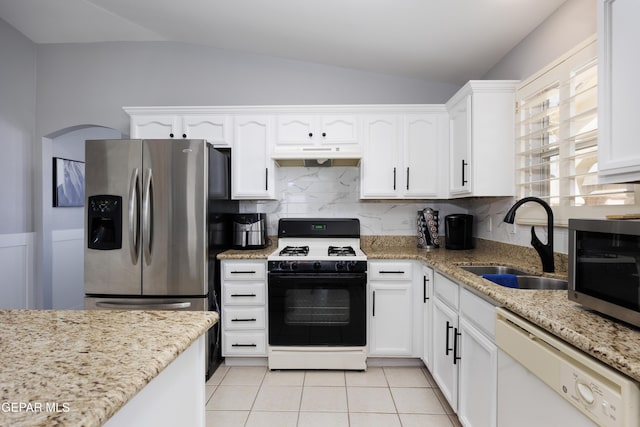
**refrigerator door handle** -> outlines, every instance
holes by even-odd
[[[153,210],[152,206],[153,202],[153,177],[151,168],[147,170],[143,193],[143,241],[144,257],[147,265],[151,265],[152,247],[153,241],[152,237],[153,229]]]
[[[133,265],[138,264],[139,254],[139,190],[139,169],[135,168],[132,172],[129,189],[129,207],[128,211],[129,227],[129,243],[131,260]]]
[[[138,303],[116,302],[97,302],[95,306],[99,308],[110,309],[126,309],[157,310],[168,310],[185,309],[191,307],[191,302],[156,303]]]

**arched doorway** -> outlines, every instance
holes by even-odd
[[[40,242],[39,263],[41,271],[40,290],[36,289],[40,293],[41,309],[83,309],[84,285],[83,267],[84,233],[84,206],[53,207],[54,181],[53,170],[54,158],[66,159],[84,163],[84,144],[86,139],[117,139],[123,136],[119,130],[96,125],[80,125],[70,127],[45,135],[42,140],[42,205],[41,226],[42,234]]]

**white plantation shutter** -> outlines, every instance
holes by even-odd
[[[597,46],[595,36],[519,85],[516,92],[516,174],[518,198],[529,196],[540,197],[552,206],[556,223],[565,226],[569,217],[602,218],[609,214],[618,214],[638,211],[635,194],[636,186],[632,184],[598,184],[597,173],[597,146],[598,142],[597,109]],[[525,206],[517,217],[520,223],[542,224],[547,222],[543,210]]]

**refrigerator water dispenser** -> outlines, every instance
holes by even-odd
[[[88,249],[108,250],[119,249],[122,247],[122,197],[110,195],[96,195],[88,197],[88,216],[87,220],[88,230]]]

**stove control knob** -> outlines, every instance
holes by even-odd
[[[348,265],[348,270],[355,270],[357,266],[357,262],[355,261],[350,261]]]
[[[341,271],[345,269],[345,265],[344,262],[337,262],[336,265],[336,270]]]
[[[292,262],[290,265],[290,269],[293,270],[297,270],[298,268],[298,264],[296,262]]]
[[[313,269],[316,270],[320,270],[321,268],[321,263],[317,261],[313,263]]]
[[[279,263],[279,267],[281,270],[285,270],[289,268],[287,267],[289,266],[287,262],[285,261],[283,261]]]

